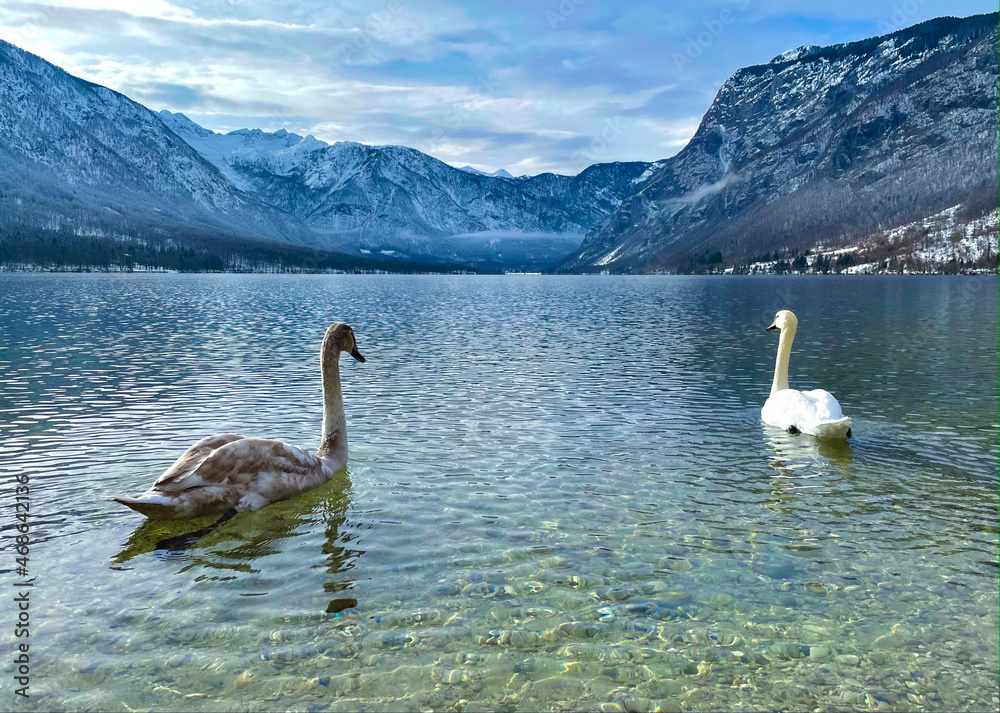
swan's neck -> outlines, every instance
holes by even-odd
[[[321,443],[318,454],[325,458],[341,456],[346,460],[347,450],[346,421],[341,390],[339,364],[339,352],[335,350],[324,351],[321,357],[322,379],[324,403],[323,421]]]
[[[781,329],[778,347],[774,376],[771,389],[771,394],[789,388],[788,379],[788,372],[791,349],[795,334],[795,327]]]

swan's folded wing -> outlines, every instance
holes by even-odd
[[[186,477],[196,470],[219,448],[236,441],[245,440],[243,436],[235,434],[219,434],[204,438],[193,445],[186,451],[154,482],[152,489],[168,491],[184,490],[185,486],[177,487]]]
[[[762,417],[766,423],[785,429],[793,425],[802,430],[808,429],[811,424],[839,419],[843,416],[839,404],[833,396],[824,390],[816,390],[805,392],[792,389],[777,391],[769,397],[762,410]]]
[[[791,389],[784,389],[771,394],[765,403],[761,413],[763,420],[769,424],[784,429],[796,424],[797,420],[800,416],[803,399],[802,393]]]
[[[831,421],[843,418],[842,410],[839,403],[833,395],[826,391],[821,389],[817,389],[801,393],[813,403],[813,419],[817,421]]]
[[[196,468],[162,483],[157,480],[154,489],[172,492],[211,485],[228,484],[234,485],[245,484],[255,481],[261,473],[278,473],[292,485],[299,478],[308,479],[325,467],[322,460],[302,448],[288,445],[276,440],[253,438],[245,438],[227,443],[211,452]]]

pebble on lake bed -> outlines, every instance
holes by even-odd
[[[684,572],[692,570],[694,565],[691,561],[686,558],[670,558],[665,561],[666,568],[673,571]]]
[[[819,582],[809,582],[804,585],[805,590],[813,594],[824,595],[828,594],[833,590],[829,587]]]
[[[460,669],[448,669],[434,668],[431,673],[432,679],[443,684],[450,685],[456,685],[463,682],[467,682],[473,680],[473,676],[471,672],[467,672]]]
[[[629,698],[619,701],[604,702],[600,706],[601,713],[661,713],[661,705],[652,700],[645,698]]]
[[[809,654],[808,656],[811,661],[824,662],[829,660],[833,652],[830,646],[823,645],[811,645],[809,648]]]

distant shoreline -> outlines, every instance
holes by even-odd
[[[764,272],[744,273],[719,272],[683,273],[596,273],[592,272],[558,273],[512,271],[508,272],[463,270],[455,271],[398,271],[372,270],[244,270],[238,271],[198,270],[187,271],[156,269],[104,269],[100,267],[61,269],[42,267],[27,268],[22,266],[13,269],[0,265],[0,275],[37,275],[41,274],[110,275],[122,274],[129,275],[286,275],[291,276],[314,275],[467,276],[478,276],[611,277],[710,277],[715,278],[738,277],[817,277],[946,276],[952,277],[1000,275],[998,269],[961,269],[955,273],[943,270],[922,271],[838,272],[796,272],[768,273]]]

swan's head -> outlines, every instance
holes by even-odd
[[[797,326],[797,318],[790,310],[779,310],[776,314],[772,324],[765,331],[771,331],[777,329],[784,331],[785,329],[795,330]]]
[[[359,352],[353,329],[349,325],[342,323],[335,323],[328,328],[324,337],[322,349],[323,354],[331,354],[338,358],[340,352],[347,352],[358,361],[364,363],[367,359]]]

